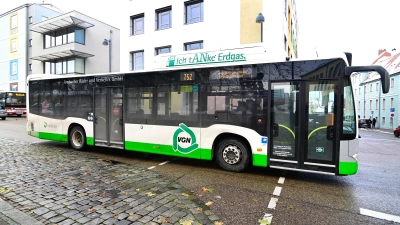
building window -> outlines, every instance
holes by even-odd
[[[157,30],[161,30],[171,28],[172,26],[172,7],[170,6],[168,7],[156,10],[156,24]]]
[[[75,42],[76,43],[85,44],[85,31],[83,28],[77,27],[71,27],[59,30],[50,32],[44,35],[44,47],[47,48]]]
[[[32,39],[29,39],[28,44],[28,46],[32,46]]]
[[[197,50],[198,49],[203,49],[203,41],[199,41],[197,42],[185,43],[185,51]]]
[[[33,22],[33,17],[31,17],[33,16],[29,17],[29,23],[32,24]]]
[[[18,15],[15,15],[11,17],[11,29],[13,29],[17,28],[18,23],[17,16]]]
[[[379,83],[376,83],[376,91],[379,91]]]
[[[11,75],[17,75],[17,62],[12,62],[11,65]]]
[[[32,64],[29,64],[28,68],[30,72],[31,70],[32,72]]]
[[[391,78],[391,82],[390,85],[392,89],[394,86],[394,78]]]
[[[11,52],[16,52],[17,50],[17,39],[12,39],[11,42]]]
[[[385,125],[385,117],[382,117],[382,125]]]
[[[155,48],[155,54],[157,55],[166,53],[170,53],[171,51],[171,46],[165,46],[163,47]]]
[[[394,98],[391,98],[391,104],[390,108],[394,108]]]
[[[85,72],[85,59],[81,58],[66,58],[54,61],[50,61],[44,62],[44,73],[47,74],[64,74],[75,73],[84,74]]]
[[[204,2],[202,1],[187,1],[189,2],[185,2],[186,21],[186,24],[189,24],[198,22],[202,22],[204,19],[204,8],[203,6]]]
[[[361,88],[359,88],[359,94],[361,94]]]
[[[373,87],[371,83],[370,86],[370,92],[372,92]]]
[[[358,110],[360,110],[360,101],[358,101]]]
[[[144,14],[140,14],[131,17],[131,35],[136,35],[145,33],[144,32]]]
[[[378,104],[379,106],[378,100],[376,100],[376,110],[378,110]]]
[[[382,111],[383,110],[385,110],[385,99],[383,99]]]
[[[144,51],[136,51],[138,52],[133,52],[131,53],[132,63],[132,70],[143,70],[144,68]]]
[[[372,110],[372,100],[370,100],[370,110]]]

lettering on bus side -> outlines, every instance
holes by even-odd
[[[175,132],[173,136],[173,150],[179,152],[183,154],[187,154],[192,152],[196,150],[198,148],[198,144],[196,142],[196,137],[193,131],[184,124],[182,123],[178,125],[180,126],[179,127]]]

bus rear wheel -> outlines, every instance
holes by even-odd
[[[219,142],[217,146],[216,159],[219,166],[223,169],[229,171],[237,172],[241,172],[245,170],[248,166],[250,162],[250,156],[247,148],[245,144],[241,141],[233,138],[228,138],[230,139],[225,139]]]
[[[83,150],[86,146],[86,136],[84,131],[80,126],[76,126],[72,128],[69,134],[69,142],[72,148],[76,150]]]

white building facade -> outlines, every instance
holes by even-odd
[[[32,34],[29,30],[31,26],[35,23],[51,18],[60,14],[58,11],[43,6],[39,4],[26,4],[19,7],[15,8],[0,15],[0,91],[25,91],[26,76],[32,73],[32,60],[30,59],[32,52]]]
[[[120,30],[91,17],[76,11],[72,11],[36,24],[31,29],[33,32],[33,43],[34,47],[31,59],[33,60],[32,68],[34,74],[88,74],[99,73],[116,72],[120,71]]]
[[[122,15],[123,19],[121,30],[121,47],[121,71],[151,69],[155,68],[160,55],[167,53],[174,55],[182,54],[186,51],[195,51],[201,49],[205,51],[212,51],[236,48],[247,46],[263,46],[268,52],[281,56],[282,60],[294,58],[298,58],[298,37],[299,31],[295,4],[293,0],[276,0],[272,1],[262,0],[199,0],[188,1],[182,0],[154,0],[150,2],[143,0],[128,1],[126,7],[130,8],[129,15]],[[256,18],[261,12],[264,17],[263,24],[256,23]]]

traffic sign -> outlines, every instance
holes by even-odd
[[[371,111],[371,114],[374,114],[374,111]]]
[[[395,112],[395,108],[390,108],[390,112]]]
[[[394,113],[391,113],[391,117],[394,117]]]

